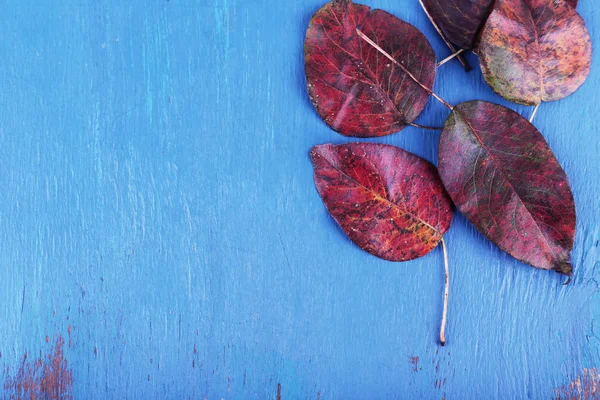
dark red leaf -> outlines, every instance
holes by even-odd
[[[484,24],[493,6],[494,0],[423,0],[424,3],[429,13],[449,40],[464,49],[472,49],[475,45],[479,31]]]
[[[571,7],[576,8],[578,4],[578,0],[565,0]]]
[[[305,65],[309,95],[319,114],[330,127],[346,136],[371,137],[382,136],[397,132],[416,119],[425,107],[429,94],[398,67],[372,46],[358,36],[355,29],[359,28],[428,88],[433,86],[436,73],[436,56],[425,36],[413,26],[381,10],[370,11],[369,7],[352,3],[348,0],[340,0],[328,3],[314,14],[307,30],[305,44]]]
[[[563,1],[549,0],[497,0],[485,26],[482,31],[478,52],[482,71],[487,82],[501,96],[511,101],[528,105],[536,105],[544,101],[553,101],[561,99],[571,94],[583,84],[590,72],[592,48],[590,36],[584,21],[574,8]]]
[[[510,255],[537,268],[552,270],[571,275],[572,271],[570,256],[574,241],[576,216],[574,203],[568,179],[540,132],[525,119],[513,111],[498,105],[481,101],[474,101],[461,104],[454,108],[446,123],[440,139],[439,154],[439,172],[445,187],[454,202],[465,216],[480,232]]]
[[[316,188],[329,212],[352,241],[371,254],[390,261],[405,261],[423,256],[435,248],[450,226],[452,218],[452,204],[442,185],[435,167],[425,160],[394,146],[366,143],[353,143],[336,146],[329,144],[314,147],[311,151]]]

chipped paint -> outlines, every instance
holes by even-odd
[[[72,347],[73,344],[71,336],[72,330],[73,329],[72,325],[68,325],[67,331],[68,335],[69,343],[68,341],[68,346],[69,348]]]
[[[409,358],[409,362],[412,367],[412,369],[414,372],[418,372],[419,368],[419,357],[417,356],[410,356]]]
[[[600,399],[600,374],[595,367],[592,369],[584,369],[581,375],[569,383],[555,390],[556,395],[555,400],[596,400]]]
[[[522,265],[488,243],[461,215],[448,232],[450,267],[457,286],[450,303],[452,340],[445,349],[435,344],[443,279],[442,251],[406,264],[386,263],[353,247],[325,210],[312,183],[313,168],[306,153],[313,144],[349,142],[322,123],[306,93],[302,42],[312,13],[329,0],[294,2],[223,0],[153,2],[151,6],[107,0],[90,6],[67,7],[61,2],[9,2],[4,4],[1,83],[4,91],[0,134],[1,184],[6,191],[0,204],[2,252],[0,389],[4,384],[7,365],[13,378],[27,349],[30,363],[52,349],[59,333],[64,337],[63,351],[73,375],[73,399],[275,399],[279,382],[282,399],[322,400],[349,399],[551,399],[556,389],[576,378],[583,367],[600,367],[600,298],[597,291],[600,274],[600,199],[596,177],[600,175],[598,122],[600,70],[594,67],[589,82],[564,102],[542,105],[535,120],[567,171],[574,190],[579,216],[573,285],[564,287],[560,278]],[[467,74],[450,64],[443,67],[434,88],[455,103],[467,98],[500,101],[478,73]],[[368,141],[394,144],[435,162],[438,134],[411,127],[397,135]],[[368,5],[387,8],[425,31],[440,58],[448,54],[416,1],[372,2]],[[416,122],[441,126],[447,112],[433,102]],[[582,0],[579,8],[591,27],[598,27],[597,1]],[[418,354],[420,371],[414,373],[407,359]],[[438,392],[433,381],[446,377],[448,383]],[[153,105],[151,122],[145,104],[150,93]],[[67,325],[72,324],[73,348],[68,347]],[[600,29],[592,29],[595,44],[600,43]],[[0,400],[10,399],[11,391],[1,391]],[[600,65],[600,51],[594,52],[594,66]],[[217,30],[215,10],[223,17]],[[223,368],[223,345],[227,358]]]
[[[41,354],[39,358],[33,359],[29,358],[29,353],[25,353],[21,362],[18,368],[12,376],[10,373],[10,368],[6,368],[6,376],[4,385],[5,395],[10,396],[7,398],[16,400],[27,399],[66,400],[73,399],[72,395],[73,375],[63,354],[64,340],[60,335],[50,351],[46,356]]]

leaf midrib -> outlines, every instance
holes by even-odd
[[[543,60],[544,58],[542,54],[539,38],[540,36],[537,26],[530,8],[528,4],[525,0],[521,0],[527,10],[529,18],[533,31],[535,41],[535,45],[538,56],[538,68],[535,70],[539,78],[539,92],[537,95],[538,99],[537,105],[542,103],[544,98],[545,90],[545,86],[544,81],[545,71],[543,65]],[[518,19],[521,24],[525,25],[525,21],[513,10],[509,8],[512,14],[516,17],[515,20]]]
[[[405,125],[411,123],[406,118],[406,117],[397,107],[387,92],[385,92],[377,80],[376,75],[370,68],[364,59],[352,53],[343,47],[338,43],[324,30],[323,31],[327,38],[337,47],[353,59],[362,63],[369,74],[361,68],[357,67],[360,72],[368,79],[370,80],[372,85],[376,87],[384,99],[397,115],[401,122],[405,124]],[[341,23],[334,10],[332,12],[341,26]],[[370,10],[369,15],[365,18],[365,22],[370,17],[374,10]],[[362,40],[359,39],[360,47],[362,52]],[[353,21],[357,28],[359,26]]]
[[[408,211],[403,209],[397,204],[388,199],[381,196],[373,190],[363,185],[347,174],[342,170],[334,165],[328,158],[321,155],[329,164],[330,166],[341,174],[346,177],[353,182],[358,186],[364,189],[373,194],[376,199],[389,204],[394,207],[401,211],[403,214],[408,215],[415,220],[422,223],[429,229],[433,231],[441,236],[443,236],[439,230],[417,216]]]
[[[513,185],[506,175],[503,168],[501,168],[499,163],[485,145],[482,140],[476,132],[469,120],[465,117],[463,117],[459,110],[454,110],[467,125],[482,147],[489,156],[496,168],[515,194],[517,198],[529,215],[534,222],[536,227],[553,256],[554,260],[557,262],[561,262],[554,251],[554,250],[550,243],[538,224],[538,222],[531,213],[531,212],[527,206],[527,203],[523,201]]]

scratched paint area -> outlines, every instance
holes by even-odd
[[[73,380],[71,371],[63,355],[63,347],[65,343],[63,338],[60,335],[47,355],[41,355],[37,358],[32,359],[30,353],[25,353],[19,366],[14,371],[8,366],[5,371],[6,378],[4,384],[4,396],[13,399],[73,399],[71,392]],[[47,335],[46,341],[47,343],[51,340]]]
[[[555,390],[556,394],[555,400],[575,400],[579,399],[586,400],[600,399],[600,375],[595,367],[592,369],[584,369],[581,375],[569,383]]]
[[[322,123],[307,97],[303,66],[303,39],[310,16],[323,4],[320,0],[297,2],[230,0],[119,2],[10,2],[3,7],[0,82],[0,227],[0,398],[10,398],[27,384],[39,391],[59,349],[62,381],[53,398],[178,399],[478,399],[482,398],[529,399],[567,398],[591,381],[590,371],[600,367],[599,341],[600,205],[599,190],[598,51],[587,83],[570,98],[542,106],[535,121],[570,178],[578,211],[573,283],[565,287],[559,275],[526,267],[493,247],[458,214],[447,235],[451,264],[451,289],[446,348],[437,347],[444,275],[441,250],[402,265],[379,260],[356,248],[336,226],[314,188],[309,151],[316,144],[348,141]],[[439,70],[435,90],[453,104],[472,99],[495,101],[529,117],[532,108],[508,104],[488,89],[477,69],[468,75],[453,62]],[[439,60],[449,54],[415,1],[404,0],[368,0],[367,5],[384,9],[420,28],[431,41]],[[395,135],[367,141],[397,145],[435,163],[439,134],[410,127]],[[586,20],[594,43],[600,43],[599,11],[592,1],[581,0],[579,10]],[[416,123],[441,126],[449,112],[431,101]]]

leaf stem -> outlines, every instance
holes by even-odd
[[[453,106],[448,103],[442,99],[429,88],[424,85],[408,70],[378,45],[367,36],[359,29],[357,27],[356,31],[359,36],[376,49],[391,61],[403,71],[415,82],[422,88],[435,98],[441,103],[451,110],[453,110]]]
[[[440,130],[440,131],[444,129],[443,127],[440,127],[426,126],[410,122],[409,121],[408,125],[418,128],[424,129],[427,130]]]
[[[444,256],[445,274],[445,279],[444,302],[442,320],[441,324],[440,333],[440,342],[441,346],[445,346],[446,342],[445,335],[445,331],[447,319],[448,304],[449,292],[449,265],[446,244],[443,238],[441,240],[443,251]]]
[[[456,53],[457,51],[453,45],[447,38],[426,8],[422,0],[419,0],[419,2],[426,15],[438,33],[441,37],[452,53]],[[456,57],[463,67],[467,73],[472,69],[463,58],[462,56],[458,55]]]
[[[437,64],[437,66],[438,68],[446,63],[451,60],[457,57],[465,51],[464,49],[460,49],[453,54],[441,61]]]
[[[541,103],[539,104],[537,104],[534,109],[532,114],[529,120],[530,123],[532,123],[536,115]]]

